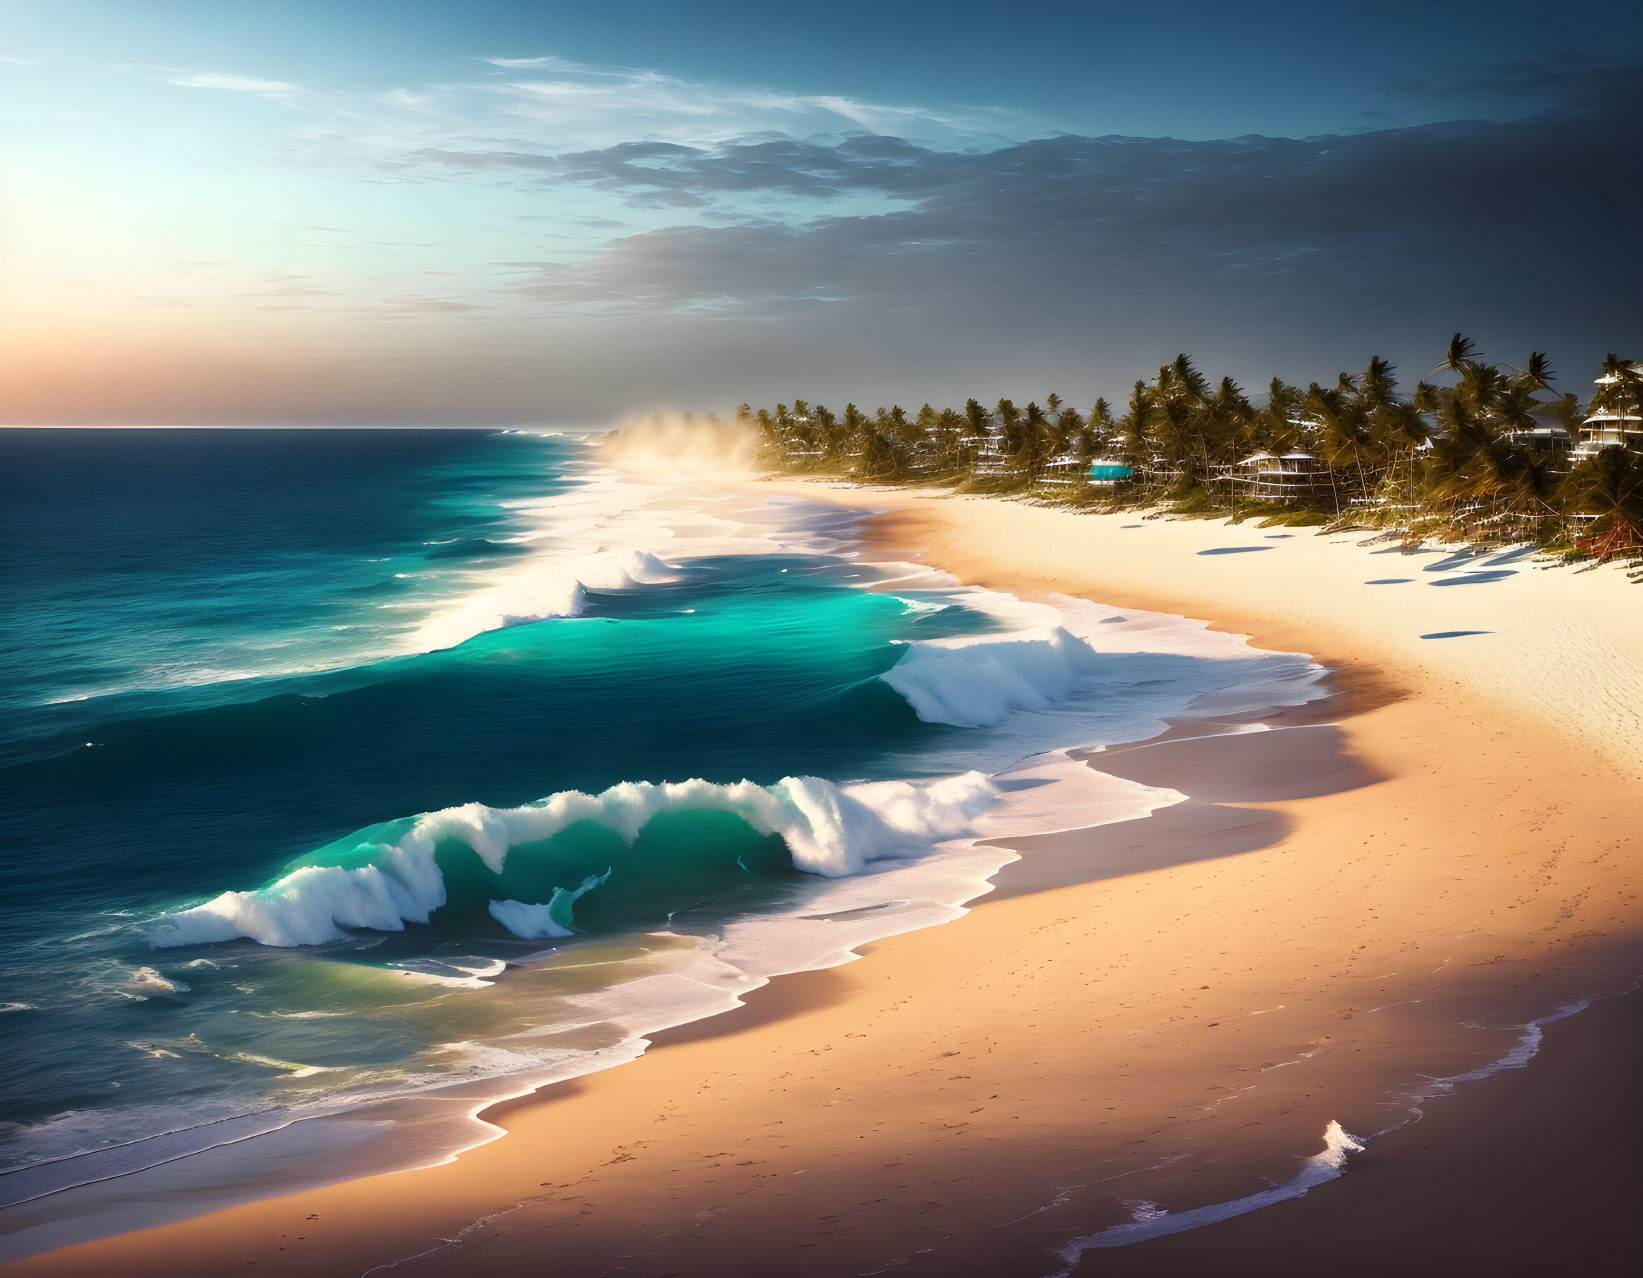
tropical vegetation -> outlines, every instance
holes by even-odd
[[[882,485],[923,484],[1101,509],[1150,508],[1161,513],[1380,528],[1404,536],[1489,543],[1531,541],[1574,557],[1643,556],[1643,454],[1624,446],[1594,448],[1580,441],[1586,413],[1638,414],[1643,403],[1643,365],[1610,354],[1590,406],[1553,390],[1554,370],[1544,354],[1534,353],[1519,367],[1486,361],[1471,341],[1456,333],[1443,360],[1408,392],[1400,390],[1393,367],[1377,356],[1360,371],[1302,388],[1274,378],[1257,398],[1229,378],[1211,382],[1184,353],[1135,385],[1121,408],[1099,398],[1086,412],[1053,394],[1020,405],[1006,398],[988,406],[973,398],[958,407],[844,407],[841,413],[801,399],[761,409],[743,403],[736,416],[757,431],[771,469]],[[1255,478],[1264,469],[1305,471],[1282,489]]]

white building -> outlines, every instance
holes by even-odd
[[[1335,493],[1333,473],[1325,462],[1310,454],[1296,451],[1280,456],[1259,452],[1230,467],[1225,477],[1241,490],[1242,494],[1259,500],[1282,501],[1308,499]]]
[[[1579,439],[1571,455],[1575,463],[1595,455],[1605,447],[1618,445],[1643,452],[1643,380],[1636,364],[1632,362],[1630,379],[1610,372],[1595,380],[1599,389],[1593,400],[1593,411],[1579,428]],[[1630,394],[1622,386],[1623,380],[1630,385]]]

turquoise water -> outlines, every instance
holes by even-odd
[[[1305,679],[1304,663],[1143,629],[1107,609],[1077,638],[1054,612],[857,560],[856,515],[827,505],[610,472],[575,439],[499,432],[17,431],[0,437],[11,532],[1,550],[0,726],[0,1003],[11,1065],[0,1080],[0,1198],[11,1201],[213,1143],[202,1123],[237,1132],[462,1079],[537,1080],[631,1053],[645,1028],[711,1012],[774,972],[817,963],[871,935],[948,918],[998,863],[952,851],[1001,801],[991,776],[1037,750],[1140,736],[1199,697],[1254,682]]]

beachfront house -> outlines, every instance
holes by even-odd
[[[1018,477],[1022,467],[1011,457],[1003,430],[994,428],[989,430],[978,451],[973,470],[974,477],[983,480],[998,480]]]
[[[1316,501],[1322,498],[1332,500],[1338,506],[1337,485],[1332,471],[1324,461],[1309,453],[1297,451],[1280,455],[1258,452],[1229,467],[1218,477],[1231,484],[1239,496],[1260,501],[1285,502]]]
[[[1629,361],[1597,378],[1590,414],[1579,428],[1579,438],[1571,455],[1576,463],[1594,455],[1606,447],[1619,446],[1643,452],[1643,372],[1635,362]]]
[[[1549,423],[1510,432],[1507,437],[1513,443],[1531,452],[1553,454],[1560,454],[1569,450],[1573,441],[1568,430],[1559,423]]]

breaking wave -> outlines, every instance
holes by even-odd
[[[470,804],[365,828],[304,858],[263,888],[222,894],[205,903],[163,916],[148,931],[152,946],[167,947],[249,938],[271,946],[313,945],[339,940],[352,928],[399,932],[409,923],[426,924],[447,907],[464,916],[484,911],[515,935],[530,939],[571,934],[576,901],[618,877],[628,917],[665,914],[672,898],[697,899],[731,877],[792,870],[831,878],[859,874],[877,862],[919,855],[944,840],[962,836],[997,797],[998,789],[984,774],[975,771],[930,782],[880,781],[840,786],[814,777],[789,777],[768,786],[693,780],[677,783],[625,782],[594,795],[570,790],[521,807],[502,809]]]
[[[490,588],[424,623],[411,637],[410,646],[418,652],[448,648],[488,631],[549,619],[579,616],[586,608],[586,591],[622,591],[648,584],[661,584],[678,579],[674,569],[655,555],[640,549],[600,552],[583,559],[546,568],[532,567]]]
[[[1059,626],[1041,632],[928,640],[911,644],[896,665],[879,677],[909,703],[920,720],[964,727],[992,727],[1004,721],[1013,711],[1042,709],[1068,698],[1082,682],[1098,674],[1101,659],[1088,643]]]

